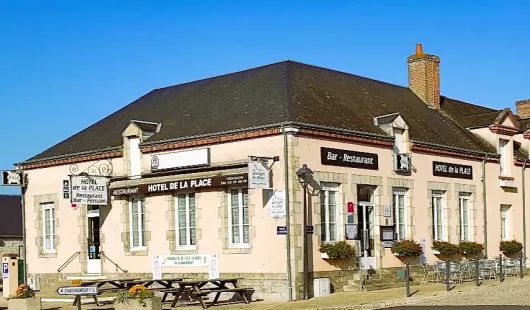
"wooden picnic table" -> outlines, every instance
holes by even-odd
[[[192,294],[196,296],[204,310],[208,308],[202,297],[212,293],[216,294],[212,304],[217,304],[219,298],[222,293],[230,293],[239,294],[247,305],[250,302],[245,294],[253,288],[242,288],[238,286],[238,280],[243,278],[220,278],[218,279],[182,281],[178,282],[179,286],[178,288],[174,288],[162,290],[164,294],[162,299],[164,302],[168,294],[174,295],[174,298],[170,307],[175,307],[180,297],[184,291],[188,291]],[[204,287],[209,284],[213,284],[213,287]],[[229,282],[231,284],[232,288],[226,286]]]

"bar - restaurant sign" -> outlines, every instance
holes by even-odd
[[[452,178],[473,179],[473,171],[472,166],[449,163],[443,162],[433,161],[433,176],[447,177]]]
[[[235,175],[217,176],[202,178],[186,179],[184,180],[170,181],[155,183],[149,183],[126,187],[123,187],[112,189],[112,196],[123,196],[139,194],[145,194],[169,192],[173,192],[186,191],[195,189],[221,187],[232,185],[240,185],[248,183],[248,174],[239,174]]]
[[[353,151],[349,150],[337,149],[321,147],[321,164],[326,165],[345,167],[367,169],[374,170],[378,170],[378,155],[374,153],[369,153]]]

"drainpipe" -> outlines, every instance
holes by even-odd
[[[525,159],[523,164],[522,171],[522,207],[523,227],[523,257],[525,261],[525,267],[526,265],[526,252],[527,246],[526,239],[527,241],[526,230],[526,205],[525,184],[525,170],[527,162],[528,159]]]
[[[486,153],[483,161],[482,162],[482,179],[483,191],[482,195],[483,203],[484,228],[484,246],[485,258],[488,258],[488,248],[487,227],[487,214],[486,193],[486,176],[485,169],[486,161],[488,157],[488,153]]]
[[[290,215],[290,206],[289,179],[289,169],[288,165],[289,161],[288,144],[288,139],[286,129],[284,125],[282,125],[281,128],[283,132],[284,148],[284,175],[285,185],[284,183],[285,191],[286,219],[287,232],[286,241],[286,245],[287,251],[286,256],[288,291],[288,300],[289,302],[293,301],[292,287],[291,264],[291,244]]]

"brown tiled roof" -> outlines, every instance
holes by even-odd
[[[469,103],[445,97],[441,97],[441,109],[462,126],[466,128],[479,127],[487,126],[494,123],[495,120],[502,111]]]
[[[174,86],[154,90],[91,126],[30,159],[32,161],[72,154],[122,147],[121,131],[132,120],[138,120],[162,123],[160,132],[148,139],[147,143],[151,143],[288,122],[300,122],[308,124],[382,135],[387,134],[373,124],[373,117],[399,112],[409,125],[411,140],[474,151],[491,151],[491,147],[456,123],[462,121],[461,116],[496,111],[491,109],[465,103],[447,98],[443,100],[442,109],[449,112],[451,118],[430,108],[406,87],[394,85],[350,74],[290,61],[285,61],[248,70]]]
[[[0,237],[18,237],[22,238],[22,213],[21,196],[13,195],[0,195],[0,208],[1,212],[0,221]]]

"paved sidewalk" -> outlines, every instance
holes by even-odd
[[[229,310],[241,309],[250,310],[270,310],[307,309],[376,309],[409,305],[419,306],[436,305],[467,305],[480,304],[497,305],[502,304],[504,296],[509,296],[514,299],[510,305],[517,305],[521,303],[530,305],[530,296],[522,296],[524,289],[530,288],[530,277],[522,280],[511,278],[502,283],[492,280],[484,282],[479,288],[475,287],[474,283],[457,284],[451,292],[446,292],[445,284],[430,284],[412,287],[410,292],[416,292],[411,298],[405,298],[405,288],[400,288],[366,292],[346,292],[336,293],[324,298],[316,298],[306,301],[299,301],[290,303],[282,302],[254,302],[248,305],[242,304],[237,304],[211,307],[212,309]],[[75,310],[78,308],[66,303],[52,303],[42,302],[43,309],[49,309]],[[105,310],[112,310],[114,305],[108,303],[98,307],[93,304],[82,305],[82,309]],[[201,306],[194,305],[190,306],[179,306],[173,309],[192,310],[201,310]],[[0,310],[6,309],[8,303],[0,297]],[[171,309],[167,303],[162,309]],[[495,299],[497,303],[491,304]]]

